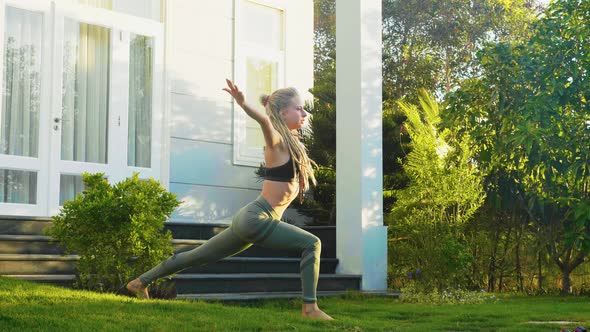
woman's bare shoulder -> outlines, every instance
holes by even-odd
[[[282,164],[289,159],[289,150],[282,138],[280,143],[273,147],[265,146],[265,163],[268,165]],[[272,167],[271,165],[266,167]]]

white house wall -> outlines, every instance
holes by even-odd
[[[159,21],[161,17],[161,0],[112,0],[112,10],[133,15],[151,19]]]
[[[211,186],[219,186],[258,190],[261,188],[261,182],[257,182],[257,178],[253,168],[249,167],[237,167],[232,165],[231,158],[231,145],[206,142],[203,141],[175,138],[173,140],[171,155],[171,182],[197,184]]]
[[[177,183],[178,182],[170,182],[170,191],[176,193],[179,199],[185,201],[181,206],[177,208],[171,218],[172,221],[192,222],[203,223],[216,223],[227,224],[231,222],[231,218],[237,210],[248,203],[258,195],[259,190],[240,189],[233,187],[219,187]]]
[[[204,223],[229,223],[238,209],[254,199],[260,192],[263,183],[256,180],[255,167],[233,165],[233,104],[229,95],[221,90],[225,84],[224,78],[234,78],[234,45],[233,30],[234,0],[209,1],[201,0],[168,0],[166,7],[166,69],[169,80],[170,120],[170,191],[177,194],[179,200],[185,201],[171,216],[171,220]],[[297,87],[309,99],[309,94],[305,93],[313,84],[313,0],[290,1],[286,16],[287,21],[286,50],[286,83]],[[293,211],[289,211],[284,216],[293,218]],[[297,23],[296,29],[288,28]]]

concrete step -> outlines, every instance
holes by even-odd
[[[31,217],[4,216],[0,216],[0,234],[27,235],[45,235],[43,232],[44,229],[52,226],[51,218]]]
[[[73,273],[75,265],[80,258],[76,255],[68,255],[64,256],[58,255],[46,255],[0,254],[0,275],[9,275],[13,274],[22,275],[36,275],[59,274],[68,274]]]
[[[233,293],[216,293],[194,294],[178,294],[175,298],[186,300],[200,300],[204,301],[208,300],[221,301],[242,301],[255,300],[276,299],[297,298],[301,298],[302,294],[301,290],[296,292],[255,292]],[[335,296],[341,296],[347,294],[348,290],[344,290],[340,291],[317,291],[316,294],[317,298]],[[398,298],[401,294],[398,292],[393,292],[389,291],[385,292],[360,291],[364,294],[383,296],[394,298]]]
[[[209,294],[262,293],[291,292],[301,292],[301,278],[300,274],[287,273],[283,274],[253,273],[255,274],[220,274],[216,275],[206,274],[178,274],[168,279],[169,283],[175,287],[175,293],[179,296],[185,294],[189,297],[198,294]],[[319,274],[317,291],[345,291],[349,289],[360,290],[361,275]],[[75,276],[71,274],[27,275],[18,275],[14,274],[5,276],[29,281],[47,283],[67,287],[72,287]]]
[[[64,254],[65,249],[56,242],[50,243],[51,237],[40,235],[14,235],[0,234],[0,254]],[[207,240],[172,239],[171,242],[172,243],[174,252],[181,252],[193,249],[205,243]]]
[[[56,243],[50,243],[50,237],[41,235],[12,235],[0,234],[0,254],[58,254],[56,255],[64,254],[65,249]],[[298,251],[284,250],[280,250],[265,248],[253,244],[251,247],[236,255],[238,257],[281,257],[300,258],[302,254]],[[172,239],[173,251],[177,253],[193,249],[205,243],[208,240],[180,239]],[[325,253],[322,248],[321,259],[334,258]]]
[[[216,224],[210,223],[204,224],[173,222],[165,222],[165,229],[170,230],[172,234],[173,238],[184,239],[208,239],[229,227],[225,224]],[[322,243],[322,252],[321,257],[336,257],[336,226],[304,226],[300,228],[315,235],[321,239]],[[294,257],[298,256],[298,252],[292,252],[281,250],[273,250],[273,252],[281,257]]]
[[[271,249],[254,245],[234,257],[228,257],[217,262],[198,267],[191,267],[167,279],[174,291],[172,295],[178,294],[180,298],[185,294],[187,299],[192,297],[215,298],[217,294],[224,294],[227,299],[236,294],[247,293],[241,298],[264,298],[264,294],[268,296],[300,296],[301,288],[301,278],[299,267],[301,252]],[[68,287],[72,287],[75,277],[75,265],[79,258],[77,255],[63,255],[64,250],[55,243],[50,243],[50,238],[44,234],[43,229],[53,226],[50,218],[10,217],[0,217],[0,274],[25,280],[47,283]],[[322,249],[318,292],[342,292],[348,289],[359,289],[361,280],[359,275],[340,275],[334,274],[338,262],[335,256],[335,226],[311,226],[301,228],[314,234],[322,239]],[[198,224],[167,222],[164,229],[170,230],[173,236],[172,244],[176,253],[197,248],[209,239],[227,228],[227,224]]]
[[[218,293],[196,294],[178,294],[176,298],[186,300],[197,300],[234,301],[257,300],[272,299],[301,298],[303,292],[300,291],[296,292],[255,292],[233,293]],[[316,297],[340,296],[346,294],[346,289],[341,291],[316,291]]]
[[[260,257],[293,258],[301,258],[301,251],[297,250],[283,250],[263,247],[256,245],[252,245],[247,249],[234,256],[241,257]],[[206,242],[207,240],[176,239],[176,243],[173,239],[174,252],[181,252],[193,249]],[[322,243],[322,251],[320,255],[321,259],[335,258],[335,250],[329,251],[325,251],[323,240]]]
[[[226,293],[263,292],[294,292],[301,291],[302,282],[300,273],[288,273],[280,274],[258,273],[256,274],[220,274],[216,275],[202,274],[178,274],[171,278],[174,283],[177,294],[185,294]],[[361,275],[329,274],[320,274],[319,277],[317,291],[334,291],[352,289],[360,290]]]
[[[299,268],[300,258],[248,257],[227,257],[217,262],[201,266],[196,266],[188,268],[180,272],[182,274],[193,274],[197,273],[208,274],[265,273],[299,273]],[[77,263],[79,259],[79,255],[65,255],[21,254],[0,254],[0,274],[13,275],[74,274]],[[320,260],[320,273],[334,273],[338,262],[336,258],[325,258]]]
[[[45,235],[44,229],[48,227],[52,227],[52,218],[32,217],[0,216],[0,234],[25,235]],[[227,228],[229,224],[209,223],[194,223],[186,222],[168,221],[164,223],[164,229],[171,231],[173,238],[192,239],[209,239]],[[335,225],[329,226],[297,226],[323,239],[330,240],[330,236],[335,235]]]
[[[0,254],[59,254],[63,253],[63,249],[59,248],[56,244],[49,244],[50,237],[39,235],[12,235],[0,234]]]

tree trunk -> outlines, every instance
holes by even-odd
[[[471,265],[472,273],[472,280],[477,280],[478,286],[480,286],[482,285],[481,281],[478,277],[477,272],[478,274],[478,265],[477,261],[478,257],[478,246],[476,241],[470,241],[475,244],[474,245],[473,256],[476,263]]]
[[[567,269],[563,269],[561,272],[562,272],[562,288],[561,293],[562,295],[566,295],[571,294],[571,270]]]
[[[497,267],[499,271],[500,274],[498,284],[498,291],[502,292],[503,288],[503,278],[506,273],[506,268],[507,264],[506,262],[508,254],[509,244],[512,228],[509,228],[507,233],[505,239],[503,247],[503,252],[501,257],[500,262]]]
[[[539,250],[538,255],[538,288],[539,292],[543,292],[543,283],[542,264],[542,250]]]
[[[495,278],[496,258],[496,254],[499,241],[499,235],[500,231],[496,230],[495,236],[494,239],[492,251],[490,259],[489,269],[488,276],[488,292],[493,292],[495,287]]]
[[[562,288],[561,293],[564,295],[572,293],[571,284],[571,272],[584,262],[586,254],[584,251],[580,252],[573,258],[571,256],[573,248],[569,247],[566,256],[568,259],[567,261],[563,262],[559,260],[559,257],[556,257],[558,265],[562,273]]]
[[[522,236],[523,232],[522,227],[518,233],[517,231],[516,244],[515,252],[516,258],[516,271],[517,287],[518,291],[523,292],[524,288],[523,284],[524,282],[522,274],[522,270],[520,256],[520,243],[522,239],[523,235]]]
[[[538,238],[539,236],[537,232],[537,247],[539,251],[537,257],[537,266],[539,270],[539,287],[538,291],[541,293],[544,293],[543,288],[543,253],[545,252],[542,247],[541,242]]]

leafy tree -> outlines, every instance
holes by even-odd
[[[505,1],[493,0],[478,0],[474,1],[462,0],[445,1],[425,0],[383,0],[383,99],[384,197],[384,206],[387,210],[396,199],[394,192],[407,184],[407,178],[401,166],[404,156],[410,153],[409,137],[405,135],[401,126],[405,120],[403,113],[398,110],[397,100],[417,102],[417,93],[421,88],[425,88],[441,96],[457,87],[462,79],[476,75],[479,71],[478,64],[475,60],[475,52],[485,42],[491,40],[515,40],[528,37],[527,25],[534,20],[535,6],[534,1],[520,0]]]
[[[509,41],[526,39],[529,35],[528,25],[535,21],[535,14],[540,6],[532,0],[383,0],[383,62],[384,100],[405,98],[412,102],[416,102],[418,89],[423,88],[436,92],[439,97],[457,88],[461,80],[476,75],[479,69],[475,60],[475,53],[485,42],[496,41]]]
[[[510,182],[509,188],[518,189],[518,194],[499,191],[501,201],[517,198],[527,214],[526,227],[536,235],[539,245],[544,244],[550,257],[562,272],[562,293],[571,292],[571,272],[586,260],[590,249],[590,149],[590,116],[588,102],[590,96],[588,72],[590,65],[587,55],[590,51],[588,40],[590,28],[585,22],[590,22],[590,3],[571,0],[556,0],[549,5],[543,16],[534,27],[534,33],[529,41],[515,44],[501,43],[489,46],[479,56],[483,69],[481,78],[468,81],[457,93],[450,95],[447,120],[455,126],[461,126],[479,145],[478,158],[484,168]],[[501,181],[488,181],[492,185],[499,185]]]

